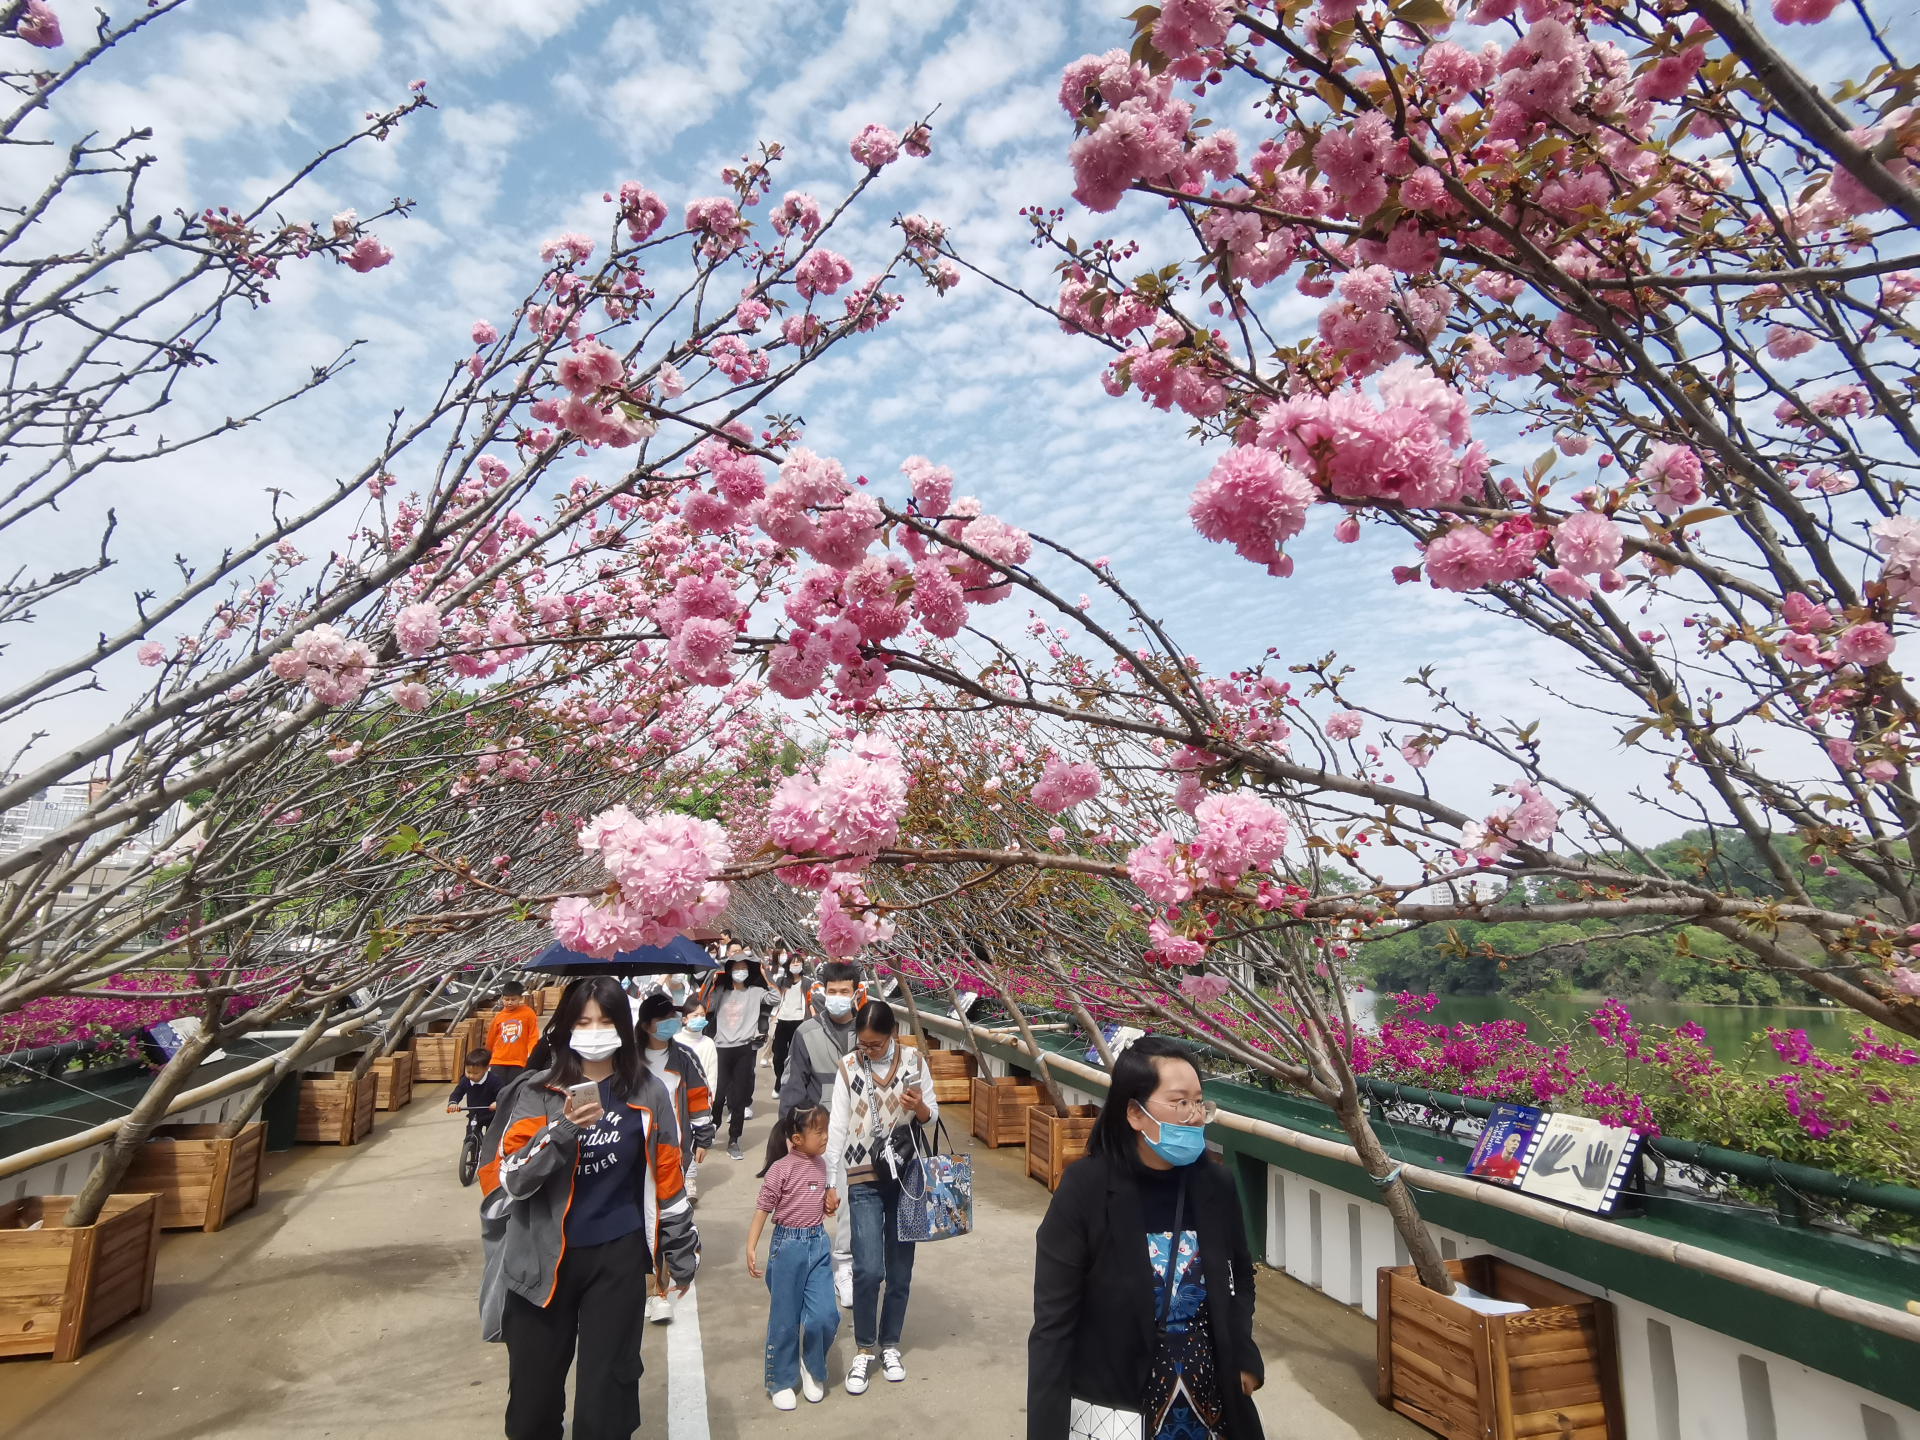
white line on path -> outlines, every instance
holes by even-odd
[[[667,1326],[667,1440],[709,1440],[704,1364],[696,1284],[674,1302],[673,1319]]]

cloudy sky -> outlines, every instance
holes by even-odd
[[[275,420],[169,468],[106,482],[47,544],[70,543],[109,502],[122,508],[123,567],[16,654],[25,660],[122,621],[129,591],[171,561],[253,533],[270,485],[306,495],[360,466],[391,411],[432,396],[476,317],[503,323],[539,274],[538,242],[562,230],[606,231],[604,193],[631,177],[661,193],[677,218],[686,199],[723,192],[717,172],[765,140],[786,147],[777,187],[836,197],[858,178],[846,141],[868,121],[901,129],[936,107],[934,156],[888,168],[837,245],[864,275],[898,243],[890,218],[916,210],[944,221],[962,254],[1011,282],[1049,293],[1049,261],[1027,243],[1021,205],[1063,206],[1074,235],[1153,234],[1165,214],[1142,202],[1094,217],[1068,199],[1070,123],[1055,100],[1061,66],[1081,54],[1128,44],[1127,3],[904,0],[898,4],[663,6],[588,0],[256,0],[188,7],[109,60],[71,99],[66,124],[153,128],[152,211],[245,201],[422,78],[435,104],[384,145],[361,147],[297,193],[289,217],[321,219],[348,205],[367,215],[395,196],[418,201],[413,218],[381,227],[395,261],[365,277],[331,265],[295,267],[268,307],[221,332],[219,377],[190,400],[205,415],[229,413],[359,340],[367,341],[349,374]],[[1551,647],[1425,588],[1393,586],[1388,568],[1414,559],[1407,541],[1383,534],[1348,548],[1331,543],[1332,510],[1315,517],[1292,580],[1276,581],[1191,532],[1185,500],[1214,457],[1186,437],[1184,423],[1099,389],[1104,353],[971,276],[947,298],[915,287],[901,316],[807,375],[782,403],[805,417],[812,446],[900,491],[898,463],[918,452],[954,468],[959,489],[1023,526],[1112,561],[1118,574],[1210,668],[1227,669],[1276,647],[1287,662],[1339,651],[1381,707],[1406,706],[1402,677],[1433,663],[1461,696],[1492,715],[1554,720],[1553,759],[1616,797],[1626,776],[1608,726],[1553,703],[1537,682],[1568,677]],[[1461,760],[1449,787],[1469,807],[1506,778]],[[1275,313],[1308,326],[1315,307],[1298,299]]]

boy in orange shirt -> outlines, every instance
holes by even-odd
[[[502,987],[502,1008],[489,1027],[487,1039],[492,1074],[499,1077],[503,1085],[521,1072],[539,1035],[538,1015],[523,1001],[524,988],[518,981],[508,981]]]

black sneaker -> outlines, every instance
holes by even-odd
[[[728,1143],[727,1152],[729,1158],[735,1161],[740,1161],[745,1158],[739,1142],[735,1140]]]

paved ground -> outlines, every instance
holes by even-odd
[[[477,1339],[475,1192],[459,1188],[454,1170],[462,1123],[442,1110],[443,1087],[419,1087],[408,1110],[379,1117],[374,1134],[352,1149],[310,1146],[270,1158],[260,1203],[217,1234],[171,1232],[163,1242],[152,1311],[109,1330],[78,1363],[58,1367],[40,1359],[0,1360],[0,1440],[67,1440],[82,1434],[130,1435],[146,1440],[361,1437],[384,1431],[417,1440],[498,1435],[505,1397],[505,1351]],[[761,1384],[766,1289],[746,1274],[742,1250],[756,1188],[754,1161],[734,1165],[717,1150],[703,1169],[699,1220],[705,1254],[696,1310],[669,1327],[649,1327],[640,1434],[679,1440],[844,1435],[849,1421],[873,1435],[1016,1437],[1024,1435],[1025,1334],[1030,1321],[1031,1237],[1048,1195],[1023,1175],[1021,1150],[975,1151],[976,1235],[921,1248],[904,1344],[910,1380],[849,1398],[838,1385],[852,1342],[845,1311],[826,1402],[785,1415],[771,1409]],[[1270,1378],[1259,1398],[1268,1436],[1288,1440],[1414,1440],[1425,1433],[1372,1402],[1373,1325],[1285,1276],[1261,1270],[1258,1331]],[[757,1155],[767,1129],[764,1116],[747,1127],[748,1155]]]

